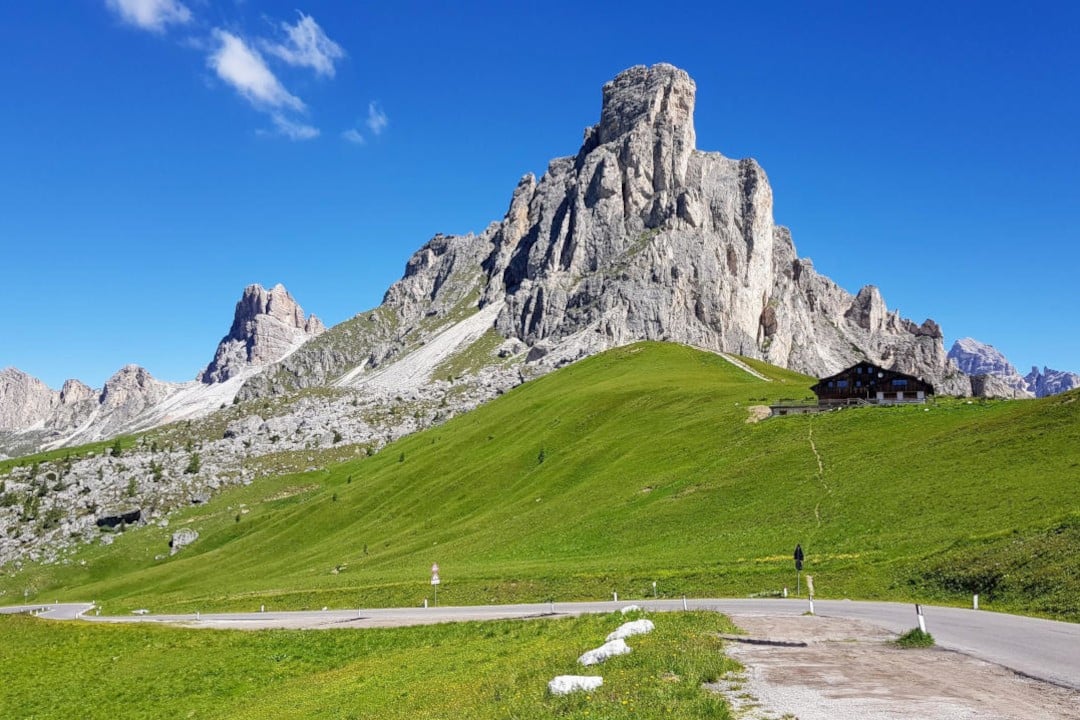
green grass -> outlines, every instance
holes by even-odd
[[[801,542],[819,597],[884,598],[964,604],[979,590],[983,606],[1080,620],[1080,482],[1080,392],[1038,401],[942,401],[926,406],[857,409],[747,423],[748,406],[805,395],[812,379],[760,363],[751,364],[775,381],[762,382],[714,355],[675,345],[644,343],[598,355],[531,382],[466,415],[388,446],[382,452],[307,474],[282,476],[224,492],[210,503],[174,516],[169,528],[129,529],[109,547],[89,547],[53,566],[31,565],[0,578],[0,592],[15,598],[101,600],[109,613],[145,607],[157,612],[230,609],[419,605],[430,593],[428,570],[434,561],[442,566],[440,601],[449,604],[582,599],[651,597],[654,579],[662,596],[748,595],[796,585],[790,553]],[[200,539],[175,557],[157,560],[180,525],[198,529]],[[971,560],[987,555],[1008,568],[964,575]]]
[[[902,648],[924,648],[934,646],[935,642],[932,635],[917,628],[913,628],[894,641],[896,645]]]
[[[315,631],[223,631],[51,622],[25,617],[0,616],[4,650],[0,655],[0,707],[5,717],[48,718],[218,718],[266,720],[292,718],[375,718],[385,720],[589,717],[612,718],[730,718],[723,700],[700,687],[738,667],[723,655],[717,634],[734,630],[723,617],[712,613],[674,613],[654,616],[656,631],[632,639],[633,652],[586,671],[575,663],[581,652],[596,646],[625,619],[619,614],[566,619],[453,624],[394,629]],[[605,684],[597,691],[556,698],[546,692],[547,681],[559,674],[600,674]]]

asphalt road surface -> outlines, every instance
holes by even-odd
[[[40,617],[63,620],[81,619],[98,622],[156,622],[220,628],[281,628],[384,627],[451,622],[555,616],[614,611],[631,604],[653,611],[674,611],[683,609],[683,600],[641,600],[622,602],[594,602],[487,606],[369,609],[168,615],[94,616],[91,604],[76,603],[28,605],[0,608],[0,613],[35,611]],[[1080,691],[1080,624],[1067,623],[985,611],[923,605],[925,624],[939,646],[1003,666],[1030,677]],[[815,613],[820,616],[861,620],[900,634],[918,625],[914,604],[854,601],[815,600]],[[685,605],[690,609],[711,610],[731,615],[801,615],[809,609],[806,599],[732,600],[688,599]]]

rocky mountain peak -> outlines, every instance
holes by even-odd
[[[860,327],[871,332],[878,332],[884,328],[888,315],[888,310],[879,289],[871,284],[860,289],[850,307],[845,313],[845,317]]]
[[[294,328],[303,329],[305,325],[305,316],[303,310],[283,285],[279,283],[269,290],[256,283],[246,287],[236,305],[233,322],[227,339],[245,339],[249,330],[249,324],[259,316],[266,315]]]
[[[671,65],[662,63],[651,67],[637,66],[625,70],[603,86],[603,96],[600,122],[596,127],[596,144],[613,142],[628,134],[646,134],[656,137],[667,136],[676,141],[687,152],[695,148],[695,135],[693,121],[696,85],[686,72]]]
[[[1044,366],[1041,372],[1037,366],[1033,366],[1031,372],[1024,378],[1030,391],[1037,397],[1044,397],[1061,393],[1080,387],[1080,374],[1052,369]]]
[[[974,378],[981,378],[973,383],[974,394],[983,396],[1025,398],[1033,397],[1026,381],[1000,351],[992,346],[969,337],[956,340],[948,353],[948,357],[956,363],[960,370]]]
[[[39,421],[47,415],[55,402],[54,393],[47,385],[38,379],[14,367],[10,367],[0,370],[0,431],[16,430]]]
[[[309,317],[284,286],[279,284],[268,290],[256,283],[246,287],[236,306],[230,331],[220,342],[213,360],[197,378],[205,384],[224,382],[247,368],[277,361],[294,350],[310,338],[325,331],[324,324],[313,314]]]
[[[65,381],[60,392],[60,404],[67,406],[73,405],[96,398],[97,394],[93,389],[84,383],[76,379],[69,379]]]
[[[105,410],[123,410],[127,416],[133,416],[162,400],[172,392],[174,385],[155,379],[146,369],[134,364],[130,364],[123,367],[106,381],[100,395],[100,402]]]

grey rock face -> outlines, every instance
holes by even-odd
[[[236,306],[233,323],[228,334],[220,342],[213,361],[198,375],[198,380],[207,384],[223,382],[245,369],[277,361],[326,329],[315,315],[306,317],[303,310],[283,285],[279,284],[268,291],[256,283],[246,288]]]
[[[630,68],[604,87],[600,124],[588,130],[577,156],[553,160],[539,182],[528,176],[518,184],[507,216],[493,234],[483,301],[506,300],[496,324],[499,333],[545,349],[538,362],[555,365],[616,345],[643,339],[669,340],[756,357],[820,377],[864,358],[931,380],[941,393],[968,394],[969,382],[946,358],[940,328],[931,320],[919,326],[888,311],[877,288],[866,287],[855,297],[814,271],[811,262],[798,259],[789,232],[773,223],[771,189],[764,171],[754,160],[735,160],[694,149],[693,114],[695,86],[686,73],[668,65]]]
[[[118,415],[125,419],[134,417],[166,398],[175,389],[175,385],[157,380],[146,370],[136,365],[127,365],[107,380],[99,397],[100,411],[106,415]]]
[[[0,431],[18,430],[44,420],[53,410],[59,402],[57,395],[41,381],[15,368],[6,368],[0,371]]]
[[[1037,397],[1044,397],[1061,393],[1080,387],[1080,374],[1064,371],[1054,370],[1044,367],[1041,372],[1035,366],[1025,378],[1029,389]]]
[[[59,392],[52,390],[39,380],[15,369],[0,371],[0,431],[8,431],[24,437],[32,450],[70,434],[93,418],[94,433],[81,439],[85,440],[98,439],[122,431],[131,420],[171,395],[178,386],[154,379],[146,370],[135,365],[127,365],[110,378],[101,391],[96,391],[76,380],[67,380]]]
[[[1030,398],[1034,396],[1025,380],[1003,354],[994,347],[971,338],[963,338],[954,342],[948,354],[949,358],[955,362],[962,372],[972,376],[972,395],[983,397]]]
[[[170,555],[175,555],[185,547],[195,542],[199,536],[197,531],[189,528],[183,528],[172,534],[170,542]]]

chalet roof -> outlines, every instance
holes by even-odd
[[[829,382],[848,378],[857,372],[857,368],[863,368],[863,375],[870,375],[890,380],[895,379],[905,379],[913,383],[918,383],[927,387],[932,394],[933,390],[932,384],[918,377],[892,369],[882,367],[868,361],[862,361],[835,374],[820,379],[810,390],[814,391],[826,387]]]

